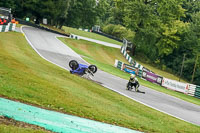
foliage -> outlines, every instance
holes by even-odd
[[[104,26],[102,30],[103,32],[108,34],[112,35],[121,39],[125,38],[129,40],[133,38],[134,38],[134,32],[130,30],[126,29],[126,27],[119,25],[110,24],[105,26]]]
[[[58,28],[61,28],[65,22],[67,18],[68,12],[69,7],[72,0],[56,0],[58,1],[52,0],[14,0],[16,1],[8,0],[2,0],[4,1],[0,2],[0,7],[3,7],[12,8],[12,13],[14,14],[14,18],[15,17],[23,18],[28,17],[32,19],[30,20],[37,19],[37,21],[42,21],[43,18],[47,18],[48,19],[50,24],[53,25],[54,25]]]
[[[97,20],[97,14],[98,16],[96,8],[97,4],[96,6],[96,1],[94,0],[76,0],[76,2],[74,2],[74,3],[71,7],[69,11],[68,19],[66,23],[67,27],[68,26],[79,28],[81,27],[84,28],[92,28],[92,26],[94,26]]]

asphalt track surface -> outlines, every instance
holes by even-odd
[[[129,91],[125,90],[125,87],[128,81],[112,75],[103,71],[99,70],[98,70],[93,79],[101,84],[101,85],[118,93],[134,100],[159,111],[167,114],[177,118],[194,124],[200,126],[200,106],[190,103],[169,95],[156,91],[146,87],[142,86],[141,85],[139,89],[142,91],[145,91],[145,94],[134,92]],[[83,60],[80,55],[79,55],[72,50],[67,46],[57,39],[56,36],[61,36],[56,34],[30,27],[23,27],[22,30],[24,33],[28,41],[34,50],[41,56],[52,63],[53,63],[67,70],[69,70],[70,69],[68,65],[69,61],[74,59],[78,61],[79,63],[88,64],[88,63]]]

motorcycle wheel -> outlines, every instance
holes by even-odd
[[[76,70],[77,69],[79,64],[78,63],[76,60],[72,60],[69,62],[69,66],[72,70]]]
[[[97,67],[95,65],[91,65],[87,68],[94,73],[98,72],[97,71]]]

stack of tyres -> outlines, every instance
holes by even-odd
[[[197,86],[195,92],[195,97],[200,99],[200,86]]]
[[[0,18],[0,25],[8,25],[8,22],[10,22],[6,19]]]

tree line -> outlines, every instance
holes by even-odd
[[[119,24],[124,26],[129,29],[135,32],[135,36],[131,40],[136,46],[136,53],[141,53],[147,57],[152,62],[153,62],[163,70],[170,69],[174,74],[180,75],[184,54],[185,57],[182,76],[187,80],[192,83],[200,84],[200,24],[200,0],[115,0],[114,5],[112,2],[111,5],[115,8],[111,8],[113,15],[110,16],[110,22],[115,24]]]
[[[72,27],[83,28],[90,28],[95,25],[100,25],[107,33],[112,34],[120,38],[127,37],[135,45],[136,55],[139,53],[146,57],[148,61],[154,64],[164,70],[168,69],[174,73],[180,75],[184,54],[185,58],[182,77],[189,81],[193,81],[193,83],[200,84],[200,0],[14,0],[0,0],[0,7],[6,7],[11,8],[15,17],[24,18],[24,17],[35,18],[39,20],[46,17],[49,21],[49,24],[61,29],[63,25]]]

